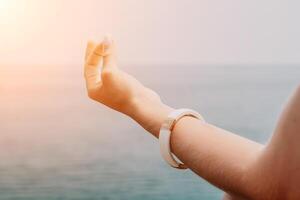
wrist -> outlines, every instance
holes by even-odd
[[[159,135],[159,132],[161,125],[168,115],[174,109],[168,106],[160,101],[155,101],[148,99],[138,99],[140,100],[136,100],[132,101],[132,105],[130,110],[127,115],[137,122],[145,129],[156,137],[160,136]]]

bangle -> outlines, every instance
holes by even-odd
[[[178,109],[171,112],[164,121],[160,128],[159,137],[160,151],[162,156],[167,163],[172,167],[179,169],[187,169],[187,166],[181,162],[177,161],[175,157],[172,153],[171,150],[170,142],[171,134],[175,125],[182,117],[186,116],[190,116],[202,120],[200,121],[204,121],[203,117],[198,113],[195,111],[188,109]]]

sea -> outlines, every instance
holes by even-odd
[[[85,88],[81,65],[75,66],[44,66],[29,67],[7,66],[0,68],[0,200],[118,200],[122,199],[139,200],[200,200],[216,200],[222,198],[223,192],[189,170],[177,170],[169,167],[162,159],[159,152],[158,141],[131,119],[98,103],[88,99]],[[292,92],[300,82],[300,65],[208,65],[140,66],[123,66],[122,68],[147,86],[158,92],[165,103],[175,108],[192,108],[201,113],[209,123],[260,143],[266,143],[274,131],[279,115]]]

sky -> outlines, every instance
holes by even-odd
[[[82,63],[86,41],[90,39],[100,41],[105,34],[111,34],[118,46],[119,63],[128,64],[159,65],[175,65],[188,64],[192,65],[205,64],[219,64],[223,65],[240,64],[300,64],[300,28],[299,24],[300,14],[300,1],[284,0],[253,0],[249,1],[231,0],[131,0],[35,0],[0,0],[0,66],[15,65],[22,67],[48,65],[53,67],[77,65]]]

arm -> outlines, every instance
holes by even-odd
[[[248,191],[249,184],[257,184],[248,181],[247,178],[248,169],[251,168],[255,161],[259,156],[264,146],[234,134],[210,124],[205,124],[194,118],[190,117],[184,117],[176,123],[172,133],[171,144],[172,152],[194,172],[214,185],[228,192],[239,194],[243,196],[250,195],[252,191]],[[160,126],[167,115],[172,109],[162,103],[160,107],[148,105],[145,101],[140,101],[135,107],[130,115],[135,120],[156,137],[158,137]],[[152,119],[160,119],[149,127],[149,123],[146,123],[154,120]],[[145,109],[149,107],[149,111]]]
[[[261,152],[264,146],[209,124],[204,124],[193,118],[189,117],[183,117],[176,125],[173,131],[171,141],[171,146],[173,153],[193,171],[214,185],[226,191],[243,196],[250,196],[252,191],[249,191],[249,185],[256,183],[249,182],[247,176],[248,170],[253,164]],[[168,106],[162,102],[157,94],[151,90],[145,87],[133,77],[119,69],[116,63],[114,42],[108,39],[97,45],[93,43],[88,43],[85,68],[85,75],[88,93],[91,98],[111,108],[127,115],[137,122],[148,131],[157,138],[162,122],[173,108]],[[101,74],[99,74],[98,67],[102,60],[103,64]]]

